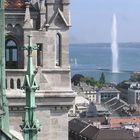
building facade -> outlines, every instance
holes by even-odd
[[[140,84],[136,82],[137,83],[132,83],[130,86],[130,88],[128,88],[128,104],[133,105],[139,105],[140,103]]]
[[[120,96],[119,98],[120,94],[120,90],[119,92],[116,88],[112,87],[103,87],[97,91],[97,96],[96,94],[97,98],[97,103],[100,103],[98,104],[103,103],[115,97],[117,97],[119,100]]]
[[[6,65],[6,92],[9,103],[10,115],[10,128],[20,132],[20,128],[19,125],[22,124],[22,118],[24,114],[25,95],[21,89],[22,87],[27,66],[27,52],[22,49],[23,45],[27,46],[28,42],[28,35],[32,35],[32,42],[33,46],[38,46],[38,50],[33,52],[33,60],[36,76],[37,82],[40,88],[36,94],[36,103],[37,101],[36,115],[39,120],[41,124],[41,130],[39,134],[39,140],[62,140],[62,138],[66,140],[68,139],[68,121],[67,114],[69,109],[72,105],[74,100],[75,95],[71,88],[71,77],[69,59],[69,29],[71,25],[70,19],[69,6],[70,3],[69,0],[33,0],[29,1],[19,0],[5,0],[5,10],[6,22],[5,43]]]

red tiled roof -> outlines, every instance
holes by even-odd
[[[25,8],[25,4],[24,0],[5,0],[5,9],[21,9]]]
[[[112,118],[109,120],[109,125],[110,123],[111,127],[119,126],[118,127],[122,125],[120,124],[140,124],[140,118],[122,118],[120,119],[116,118]]]

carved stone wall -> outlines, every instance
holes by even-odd
[[[42,65],[37,67],[37,60],[38,54],[36,50],[33,54],[33,60],[36,76],[37,82],[40,87],[40,91],[37,91],[36,98],[37,104],[36,115],[41,123],[41,130],[39,134],[39,140],[63,140],[61,139],[68,140],[68,117],[67,113],[69,109],[72,105],[74,101],[75,95],[71,88],[71,74],[69,62],[69,27],[71,26],[69,12],[69,0],[62,0],[64,1],[56,0],[44,0],[39,3],[35,0],[31,0],[32,4],[30,6],[30,10],[25,3],[19,3],[24,5],[20,8],[14,6],[6,7],[6,37],[15,39],[19,42],[18,47],[18,67],[15,69],[7,69],[6,72],[7,78],[6,76],[7,88],[6,92],[8,99],[9,103],[10,115],[10,128],[20,132],[20,129],[19,125],[22,124],[22,118],[24,114],[25,97],[25,93],[17,87],[17,80],[19,79],[22,85],[27,66],[27,52],[25,52],[21,49],[23,45],[28,45],[28,40],[27,36],[32,34],[32,44],[34,45],[41,44],[43,48],[41,52],[43,56]],[[59,34],[60,38],[60,66],[56,65],[56,35]],[[12,78],[14,82],[14,88],[11,88],[10,81]],[[14,28],[18,26],[20,29]]]

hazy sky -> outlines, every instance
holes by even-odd
[[[71,38],[71,43],[85,43],[106,42],[110,42],[111,38],[111,33],[112,19],[113,13],[115,13],[117,17],[118,37],[118,41],[121,42],[140,42],[140,0],[70,0],[71,2],[71,6],[70,4],[72,26],[70,34]]]

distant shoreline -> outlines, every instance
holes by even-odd
[[[92,47],[97,47],[98,44],[98,47],[110,47],[110,44],[112,43],[72,43],[71,42],[70,47],[76,46],[80,46],[81,47],[87,45],[85,46]],[[117,44],[121,47],[129,47],[133,45],[136,45],[133,47],[140,47],[140,42],[120,42]]]

